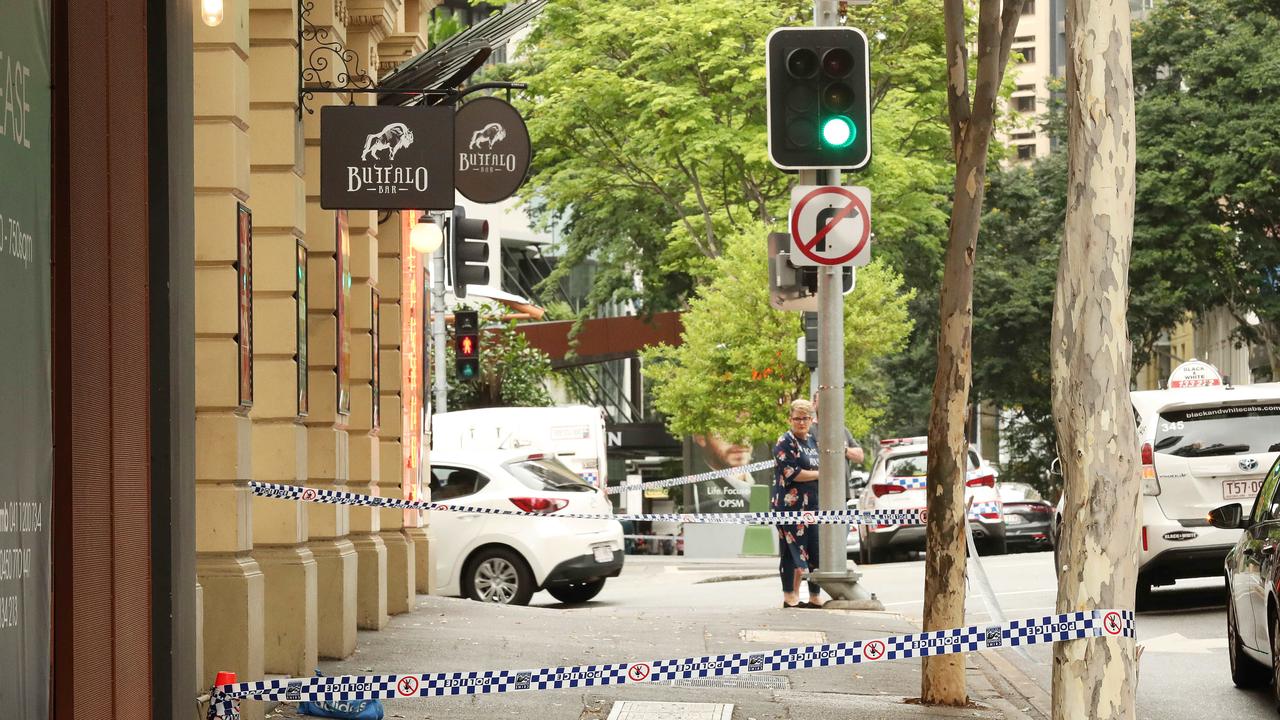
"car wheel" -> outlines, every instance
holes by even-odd
[[[1238,626],[1234,609],[1234,603],[1229,598],[1227,608],[1227,620],[1228,648],[1231,676],[1235,685],[1240,688],[1256,688],[1266,685],[1269,681],[1266,668],[1245,653],[1238,635]]]
[[[464,579],[465,593],[472,600],[514,605],[528,605],[535,589],[532,573],[524,559],[510,549],[497,547],[480,550],[468,564]]]
[[[569,604],[584,603],[598,595],[605,585],[605,578],[595,580],[570,584],[547,587],[547,591],[560,602]]]

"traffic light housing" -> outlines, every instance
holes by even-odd
[[[460,206],[454,206],[450,220],[449,247],[450,275],[452,279],[453,293],[456,298],[465,298],[467,285],[487,285],[489,281],[489,271],[485,264],[489,258],[490,250],[488,242],[489,228],[487,220],[466,217],[465,209]]]
[[[861,30],[849,27],[833,28],[777,28],[768,37],[766,54],[768,145],[770,160],[783,170],[817,169],[861,169],[869,163],[871,155],[869,56],[867,39]]]
[[[476,379],[480,373],[479,361],[480,351],[480,341],[478,312],[473,310],[456,310],[454,316],[454,332],[455,368],[457,377],[461,380],[467,381]]]
[[[803,357],[799,358],[810,370],[816,370],[818,366],[818,312],[802,312],[802,325],[804,333],[803,342]]]

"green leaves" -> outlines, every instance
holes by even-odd
[[[452,342],[446,344],[451,409],[465,409],[500,406],[549,406],[553,404],[546,386],[552,372],[549,357],[541,351],[530,346],[526,337],[515,329],[515,321],[503,323],[500,312],[481,308],[480,373],[478,379],[466,381],[457,376],[454,363]]]
[[[655,405],[668,419],[669,428],[675,435],[715,433],[723,437],[761,442],[772,441],[785,429],[786,404],[796,397],[808,397],[809,370],[796,359],[796,339],[803,334],[798,313],[778,311],[769,306],[766,278],[767,267],[766,226],[758,225],[726,239],[725,253],[713,263],[714,280],[692,300],[684,317],[683,345],[677,347],[661,346],[644,353],[644,373],[653,384]],[[912,326],[906,310],[910,294],[901,288],[901,278],[879,262],[858,270],[856,290],[846,297],[845,332],[846,380],[854,401],[846,403],[846,422],[855,434],[865,434],[879,415],[884,391],[872,367],[875,360],[900,350]]]

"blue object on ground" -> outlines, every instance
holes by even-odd
[[[318,702],[302,702],[298,704],[298,709],[301,714],[318,717],[335,718],[346,720],[382,720],[384,716],[384,710],[379,700],[375,699],[368,700],[345,700]],[[321,672],[317,669],[316,676],[322,676]]]

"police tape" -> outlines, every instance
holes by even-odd
[[[268,680],[216,686],[212,689],[213,717],[236,717],[239,699],[285,702],[318,702],[468,695],[645,683],[660,683],[692,678],[715,677],[885,661],[1090,638],[1135,638],[1133,611],[1128,610],[1092,610],[859,641],[697,657],[564,667],[439,673],[334,676]]]
[[[730,476],[749,474],[774,467],[775,460],[767,460],[738,467],[734,467],[662,480],[637,483],[624,483],[618,486],[608,487],[605,491],[607,495],[620,494],[628,491],[666,488],[697,483]]]
[[[367,506],[384,508],[500,515],[598,520],[675,522],[704,524],[807,525],[823,524],[880,526],[921,524],[925,514],[920,509],[784,511],[696,514],[661,513],[657,514],[547,513],[461,505],[364,495],[342,491],[310,488],[292,485],[250,481],[250,486],[255,495],[272,498],[329,504]]]

